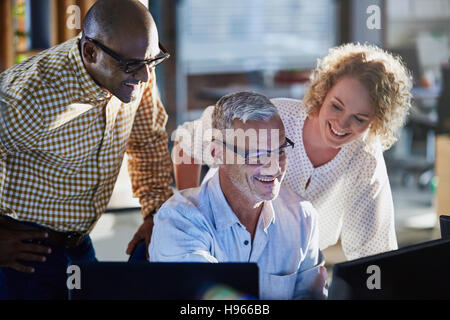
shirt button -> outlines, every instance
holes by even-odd
[[[244,245],[248,245],[249,243],[248,239],[247,241],[246,239],[244,242]]]

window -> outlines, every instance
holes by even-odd
[[[223,0],[219,1],[201,0],[184,0],[179,2],[177,10],[178,61],[189,74],[237,72],[268,69],[273,70],[299,68],[310,68],[314,66],[317,58],[326,54],[329,48],[337,44],[336,10],[337,6],[334,0],[303,1],[299,0]]]

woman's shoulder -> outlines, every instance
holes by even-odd
[[[277,108],[277,109],[281,116],[285,115],[294,116],[306,116],[306,108],[305,108],[302,100],[295,99],[289,98],[275,98],[271,99],[271,101]]]
[[[378,139],[369,144],[364,140],[358,140],[354,142],[349,146],[347,151],[351,156],[349,166],[349,168],[353,168],[358,180],[371,180],[379,178],[386,175],[386,168],[381,144]]]
[[[286,134],[297,143],[300,141],[295,141],[296,137],[300,137],[304,122],[307,116],[306,108],[301,100],[286,98],[275,98],[270,101],[275,105],[282,120],[286,129]]]

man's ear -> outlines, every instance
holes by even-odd
[[[84,61],[90,64],[94,64],[97,62],[98,58],[98,54],[96,46],[91,42],[89,41],[85,41],[82,43],[82,47],[81,49]]]
[[[212,142],[211,145],[210,153],[213,159],[214,159],[214,163],[218,165],[223,164],[223,156],[222,149],[218,147],[216,143]]]

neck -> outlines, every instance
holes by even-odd
[[[308,116],[305,121],[303,129],[303,142],[305,150],[307,155],[314,167],[318,167],[330,161],[339,153],[340,149],[333,148],[328,146],[323,142],[321,134],[317,117],[312,117]]]
[[[305,139],[303,140],[306,140],[308,145],[316,150],[323,150],[332,149],[328,147],[327,147],[325,143],[322,142],[322,139],[319,127],[319,125],[317,117],[309,116],[308,116],[305,121],[303,133]]]
[[[230,181],[229,177],[225,174],[219,168],[219,175],[220,185],[223,193],[229,205],[234,213],[238,218],[241,223],[246,227],[247,231],[251,233],[252,237],[252,241],[256,228],[256,227],[264,202],[253,198],[249,198]]]

